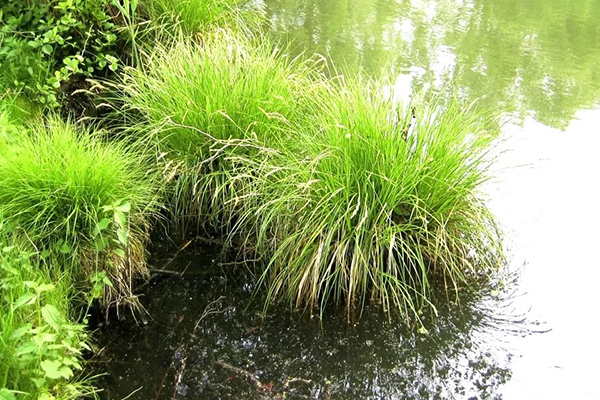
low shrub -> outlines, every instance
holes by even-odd
[[[133,276],[145,273],[144,246],[148,235],[149,219],[157,207],[156,196],[159,187],[147,157],[138,149],[128,147],[117,141],[108,142],[96,133],[77,130],[72,124],[50,119],[47,126],[22,127],[18,135],[0,144],[0,209],[9,224],[35,244],[43,256],[56,260],[56,264],[70,270],[70,274],[91,286],[107,283],[102,299],[106,305],[134,299],[131,289]]]
[[[107,0],[80,0],[58,1],[23,0],[17,1],[1,0],[0,6],[0,83],[5,86],[22,92],[32,100],[48,108],[59,108],[65,99],[65,95],[82,87],[81,81],[86,77],[99,76],[110,70],[115,71],[120,63],[116,53],[119,31],[109,12],[111,2]]]

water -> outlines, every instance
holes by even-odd
[[[156,279],[146,288],[143,300],[154,320],[139,328],[128,317],[100,328],[99,342],[105,349],[95,360],[112,374],[102,381],[104,399],[174,399],[479,399],[496,398],[527,400],[600,399],[600,390],[595,383],[600,353],[596,340],[598,329],[596,285],[600,277],[600,262],[594,251],[600,240],[597,183],[600,115],[598,104],[600,92],[600,3],[592,0],[478,0],[466,1],[318,0],[265,0],[252,3],[266,16],[271,34],[291,46],[291,55],[320,53],[340,64],[376,77],[386,76],[407,99],[412,92],[433,91],[443,96],[455,94],[467,101],[478,99],[485,106],[501,111],[508,118],[502,132],[506,139],[496,182],[488,187],[492,206],[506,232],[511,264],[508,269],[520,274],[503,300],[490,296],[469,300],[459,308],[450,304],[427,334],[407,331],[373,309],[355,325],[348,326],[344,316],[328,315],[321,326],[315,319],[274,308],[262,319],[260,302],[244,308],[250,299],[250,278],[237,282],[229,272],[232,266],[219,267],[218,249],[199,248],[180,254],[168,267],[186,271],[183,277]],[[207,307],[214,312],[199,321]],[[155,266],[165,265],[166,260],[154,259]]]
[[[101,380],[103,399],[121,399],[129,396],[138,399],[434,399],[461,398],[498,399],[500,386],[510,379],[510,353],[496,343],[489,347],[485,335],[500,333],[505,326],[525,334],[520,323],[498,308],[499,300],[490,294],[477,299],[466,296],[461,307],[449,303],[440,309],[440,315],[435,324],[429,323],[430,331],[418,333],[390,320],[375,306],[368,307],[363,316],[349,324],[343,312],[327,314],[323,321],[283,308],[272,308],[263,318],[262,299],[251,302],[253,278],[244,267],[234,268],[220,264],[219,248],[190,247],[184,253],[163,253],[163,258],[152,261],[178,271],[185,271],[181,277],[164,277],[154,280],[146,290],[142,301],[153,319],[145,326],[137,326],[131,316],[111,320],[109,325],[101,328],[97,336],[104,349],[92,361],[110,374]]]

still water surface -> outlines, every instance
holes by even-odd
[[[600,372],[598,301],[600,224],[598,189],[600,126],[600,2],[591,0],[466,0],[462,1],[324,0],[266,0],[253,3],[267,18],[269,31],[282,42],[291,43],[291,55],[319,53],[346,67],[377,77],[387,76],[398,93],[434,92],[443,96],[457,93],[467,101],[477,99],[485,106],[501,111],[509,121],[502,130],[506,139],[496,182],[489,186],[491,205],[506,230],[511,270],[519,275],[500,299],[493,295],[467,302],[460,310],[450,304],[427,334],[409,333],[373,311],[349,328],[342,317],[329,316],[322,325],[284,310],[274,310],[262,321],[260,305],[239,308],[249,300],[251,287],[223,273],[215,252],[200,248],[178,256],[168,267],[186,269],[185,277],[156,280],[147,289],[146,305],[155,320],[140,329],[125,321],[114,321],[102,330],[105,349],[99,359],[112,375],[104,380],[105,398],[165,399],[494,399],[600,399],[600,386],[595,382]],[[207,270],[206,275],[193,275],[189,271]],[[153,260],[158,267],[168,258]]]

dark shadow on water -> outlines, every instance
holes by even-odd
[[[194,247],[179,253],[171,262],[173,253],[154,260],[155,266],[169,264],[169,270],[185,270],[183,276],[162,275],[145,286],[142,301],[153,319],[147,325],[139,326],[128,316],[112,320],[100,327],[96,337],[101,352],[91,361],[98,371],[109,373],[98,381],[101,399],[248,399],[499,399],[498,388],[510,378],[509,364],[511,355],[502,345],[502,336],[513,328],[520,335],[525,332],[516,321],[508,321],[502,316],[500,299],[464,300],[461,307],[448,303],[426,333],[418,333],[392,321],[375,306],[369,306],[357,323],[349,325],[343,313],[327,315],[320,324],[318,319],[273,306],[263,319],[261,302],[256,302],[248,306],[253,289],[250,276],[243,267],[222,266],[217,262],[219,250],[213,251],[206,247]]]

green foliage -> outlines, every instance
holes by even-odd
[[[100,270],[105,270],[113,284],[103,298],[105,303],[125,300],[131,296],[131,280],[134,275],[145,272],[144,245],[147,238],[149,218],[156,209],[156,197],[158,188],[150,162],[143,152],[119,142],[108,142],[96,133],[76,130],[73,125],[50,119],[47,127],[23,128],[21,134],[11,142],[0,146],[0,208],[9,223],[20,228],[42,251],[41,256],[50,260],[59,260],[64,267],[74,266],[73,276],[90,275]]]
[[[211,25],[217,25],[221,26],[235,19],[235,7],[240,4],[243,0],[145,0],[146,6],[150,9],[154,19],[158,19],[165,16],[174,19],[183,30],[187,33],[196,33],[201,32]]]
[[[279,147],[281,142],[294,143],[291,125],[304,118],[307,108],[307,99],[317,87],[317,68],[314,62],[290,61],[267,43],[257,44],[254,40],[222,30],[203,35],[202,44],[181,36],[173,46],[158,46],[145,61],[145,68],[137,70],[128,70],[121,86],[126,118],[132,115],[140,115],[141,119],[130,123],[134,126],[129,133],[133,137],[142,137],[157,146],[164,162],[165,176],[173,182],[173,189],[169,207],[175,221],[189,216],[200,219],[201,224],[211,220],[218,227],[218,211],[231,194],[217,191],[223,182],[229,179],[230,159],[237,154],[249,154],[257,151],[257,144],[249,142],[258,137],[259,145],[270,142],[270,146]]]
[[[13,399],[17,393],[19,399],[74,399],[90,392],[89,385],[78,376],[82,368],[82,351],[89,348],[86,343],[87,337],[83,325],[72,322],[69,317],[72,292],[69,274],[56,274],[53,267],[39,261],[35,254],[16,244],[7,233],[6,225],[0,223],[0,316],[0,393],[3,399]]]
[[[408,321],[417,319],[425,309],[436,310],[430,299],[432,285],[457,296],[464,285],[498,267],[503,261],[500,234],[479,190],[488,179],[489,161],[485,156],[495,136],[487,130],[492,121],[472,107],[461,106],[458,101],[445,105],[432,100],[401,112],[377,90],[383,83],[366,82],[358,76],[327,80],[314,62],[286,61],[266,43],[257,44],[222,30],[202,38],[202,45],[180,40],[172,47],[155,49],[142,71],[130,70],[122,86],[125,113],[134,110],[141,119],[133,121],[130,133],[156,146],[164,163],[165,176],[174,183],[170,208],[176,218],[194,217],[201,224],[208,222],[228,233],[233,244],[242,243],[243,251],[261,259],[265,268],[261,279],[268,287],[269,299],[284,298],[293,305],[322,310],[331,302],[343,304],[348,311],[372,298],[390,311],[395,310]]]
[[[25,93],[31,99],[48,108],[60,108],[61,98],[68,89],[69,84],[75,80],[102,74],[107,70],[115,71],[119,65],[116,48],[118,30],[108,13],[108,4],[106,0],[52,0],[48,1],[34,0],[11,1],[1,0],[0,8],[0,81],[3,85]]]
[[[382,304],[386,310],[395,310],[408,321],[418,319],[425,308],[436,309],[430,301],[432,282],[441,290],[457,296],[460,288],[482,275],[499,267],[503,261],[500,235],[495,222],[484,203],[479,189],[489,178],[487,152],[495,136],[485,129],[491,122],[473,108],[460,106],[457,101],[443,107],[434,101],[417,105],[404,114],[400,113],[372,87],[354,78],[352,84],[332,84],[322,97],[315,99],[313,116],[320,131],[305,130],[299,135],[306,151],[301,153],[284,149],[271,155],[263,153],[263,161],[240,162],[232,175],[250,177],[238,192],[242,206],[236,213],[236,227],[231,236],[242,235],[246,246],[267,265],[261,279],[268,285],[269,298],[284,298],[294,306],[304,306],[321,311],[331,302],[343,304],[348,311],[370,299]]]

